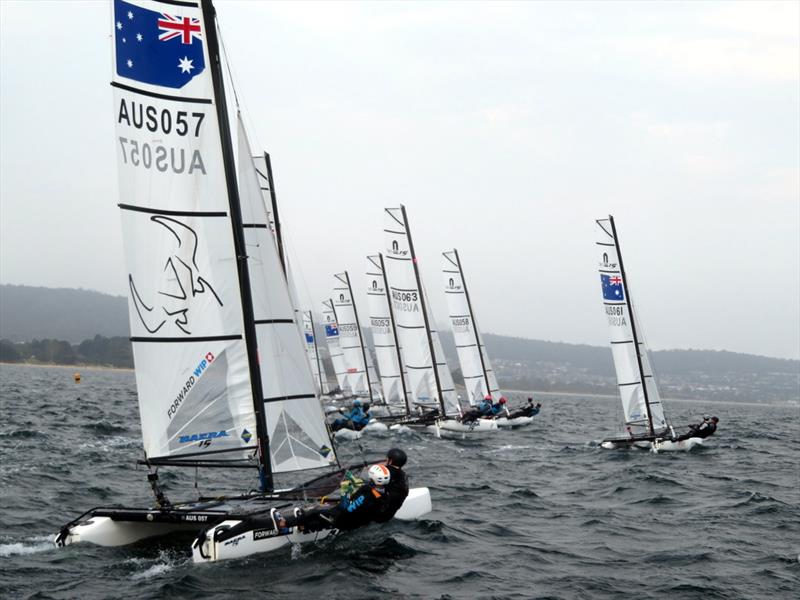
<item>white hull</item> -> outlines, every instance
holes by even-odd
[[[195,563],[204,563],[244,557],[254,554],[274,551],[290,544],[312,543],[336,533],[336,530],[327,530],[311,533],[301,533],[292,528],[289,534],[270,535],[275,531],[266,532],[256,528],[244,531],[233,538],[221,542],[215,541],[216,533],[242,523],[238,520],[227,520],[203,532],[192,544],[193,559]],[[432,511],[432,505],[429,488],[411,488],[408,497],[394,517],[401,520],[418,520]]]
[[[495,419],[497,426],[501,428],[512,428],[524,426],[531,424],[535,419],[532,417],[521,416],[521,417],[512,418],[502,417]]]
[[[652,442],[648,441],[636,442],[632,446],[641,449],[649,450],[655,453],[662,452],[685,452],[690,451],[694,448],[703,445],[705,440],[701,438],[692,437],[681,441],[659,440]],[[601,442],[601,447],[605,449],[628,448],[632,445],[628,444],[617,443],[609,441]]]
[[[432,425],[425,426],[425,430],[433,434],[437,437],[458,438],[465,438],[472,435],[486,433],[498,430],[498,426],[495,420],[487,419],[478,419],[475,421],[467,423],[462,423],[454,419],[445,419],[437,421]]]
[[[373,420],[366,425],[363,429],[356,431],[349,429],[340,429],[334,433],[334,438],[341,440],[354,440],[359,439],[366,433],[385,433],[389,431],[389,426],[382,422]]]
[[[70,526],[65,535],[58,534],[53,541],[59,546],[87,543],[109,547],[129,545],[150,538],[181,532],[198,534],[204,529],[211,516],[193,516],[187,521],[177,523],[116,519],[106,516],[91,516],[77,524]],[[258,532],[251,530],[224,542],[213,542],[214,532],[218,529],[230,527],[242,521],[235,519],[229,519],[221,522],[204,532],[202,544],[195,540],[192,547],[195,562],[209,562],[275,550],[290,544],[314,542],[331,534],[331,530],[309,533],[293,532],[287,535],[268,535],[260,537]],[[407,498],[394,518],[402,520],[417,520],[432,511],[432,505],[429,488],[412,488]],[[154,515],[159,512],[153,508]]]

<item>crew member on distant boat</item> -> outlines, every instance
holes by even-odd
[[[527,400],[528,404],[510,413],[509,418],[511,419],[521,417],[531,417],[536,416],[540,412],[541,404],[540,402],[535,405],[533,403],[533,398],[529,396]]]
[[[363,405],[361,399],[355,399],[353,403],[351,410],[345,413],[343,412],[341,417],[335,420],[331,427],[332,431],[337,431],[341,429],[350,429],[359,431],[365,427],[369,422],[371,418],[369,414],[369,404]]]
[[[490,415],[495,417],[499,416],[504,412],[508,413],[506,409],[507,399],[501,396],[498,402],[491,406],[491,411]]]
[[[385,487],[385,492],[388,497],[387,504],[384,511],[373,520],[380,523],[386,522],[393,518],[396,513],[400,508],[408,495],[409,491],[408,483],[405,473],[401,468],[406,464],[407,458],[406,452],[399,448],[393,448],[388,451],[386,465],[390,472],[391,476],[389,483]]]
[[[688,432],[678,437],[673,441],[682,441],[693,437],[700,438],[706,438],[710,436],[715,432],[719,421],[718,417],[714,416],[709,417],[705,416],[702,423],[689,425],[689,432]]]
[[[320,505],[304,510],[294,508],[294,514],[285,518],[274,508],[271,513],[275,528],[282,532],[294,526],[308,533],[325,529],[352,530],[366,525],[373,521],[380,522],[388,521],[397,509],[388,518],[382,519],[393,504],[387,486],[391,481],[392,473],[386,464],[374,464],[368,468],[369,481],[348,496],[344,494],[338,503],[332,506]]]
[[[492,396],[487,394],[483,400],[477,405],[477,407],[463,413],[461,420],[462,423],[468,423],[476,421],[479,418],[483,416],[490,417],[492,416]]]

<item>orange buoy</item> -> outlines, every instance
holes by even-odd
[[[81,375],[79,372],[75,372],[73,376],[75,383],[80,383],[81,379]]]

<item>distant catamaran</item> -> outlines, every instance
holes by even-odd
[[[108,507],[92,509],[65,525],[54,539],[58,547],[85,541],[112,547],[178,531],[194,531],[193,557],[196,562],[208,562],[272,550],[292,543],[313,541],[321,536],[271,526],[270,508],[294,500],[313,500],[337,490],[342,473],[330,439],[309,366],[241,118],[228,112],[215,12],[211,2],[139,0],[135,3],[113,0],[114,91],[121,214],[129,285],[129,309],[144,453],[156,505],[143,508]],[[157,467],[216,468],[224,489],[231,468],[249,469],[258,474],[259,490],[236,496],[215,496],[173,505],[158,486]],[[320,468],[326,469],[324,476],[285,490],[276,489],[275,476]],[[413,489],[402,509],[416,516],[430,509],[429,495]],[[157,37],[164,10],[169,12],[171,27],[184,27],[182,38]],[[129,114],[148,105],[146,128]],[[136,31],[151,34],[132,44]]]
[[[494,421],[481,419],[468,424],[460,422],[461,410],[451,375],[438,334],[433,327],[427,308],[427,302],[418,267],[405,208],[402,204],[399,208],[385,208],[385,235],[386,239],[385,268],[396,325],[398,341],[407,373],[409,398],[415,407],[437,408],[440,417],[428,428],[438,435],[443,431],[461,433],[496,430],[497,426]]]
[[[326,343],[340,392],[345,395],[354,395],[349,384],[344,358],[340,343],[337,319],[333,299],[323,301],[323,309],[322,313],[325,330]]]
[[[319,395],[326,395],[330,393],[330,386],[320,355],[317,343],[313,315],[313,311],[303,311],[303,325],[306,348],[308,358],[317,387]]]
[[[596,245],[604,309],[611,336],[611,346],[623,410],[625,435],[603,439],[602,446],[608,448],[634,446],[669,451],[690,450],[693,446],[704,443],[702,439],[694,437],[685,440],[673,442],[674,432],[666,417],[637,313],[634,309],[613,217],[596,220],[599,230]]]

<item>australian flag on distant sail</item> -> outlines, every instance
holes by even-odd
[[[329,337],[338,336],[338,329],[337,325],[327,325],[326,323],[325,328],[326,332],[326,336]]]
[[[313,344],[314,340],[314,336],[308,333],[305,333],[305,337],[307,345],[308,344]]]
[[[114,0],[116,68],[117,75],[144,83],[172,88],[181,88],[205,69],[201,19],[148,10],[121,0]],[[180,10],[180,6],[164,4],[170,13]]]
[[[609,275],[601,274],[603,297],[605,300],[620,301],[624,301],[624,295],[621,276],[617,275]]]

